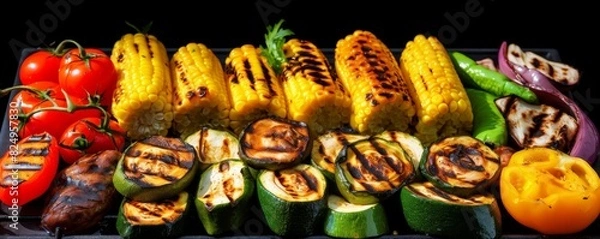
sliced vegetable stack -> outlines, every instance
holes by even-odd
[[[113,180],[116,189],[124,196],[140,202],[153,202],[174,196],[185,190],[187,186],[191,183],[198,170],[198,161],[194,148],[180,139],[161,136],[153,136],[133,143],[124,151],[123,156],[119,161]]]

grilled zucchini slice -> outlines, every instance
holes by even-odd
[[[499,238],[502,231],[502,225],[501,214],[498,203],[492,194],[477,194],[470,197],[464,198],[448,193],[436,187],[430,182],[419,182],[410,184],[403,187],[400,193],[400,200],[403,214],[408,226],[416,232],[446,238]]]
[[[342,197],[335,195],[329,195],[328,200],[328,210],[325,221],[324,233],[329,236],[336,238],[363,238],[376,237],[388,233],[389,229],[386,213],[382,204],[378,203],[363,205],[352,204]]]
[[[199,162],[199,167],[202,172],[211,165],[229,159],[239,159],[239,142],[237,136],[226,130],[217,129],[206,127],[202,128],[202,129],[191,134],[185,138],[185,142],[193,146],[196,151]]]
[[[422,174],[427,180],[432,182],[437,187],[447,192],[460,196],[467,197],[485,190],[493,183],[497,181],[500,175],[501,167],[501,161],[499,155],[482,141],[470,136],[456,136],[454,137],[448,137],[431,144],[425,151],[419,167]]]
[[[240,136],[240,156],[248,165],[254,168],[259,169],[279,170],[280,169],[289,168],[301,163],[310,155],[312,142],[309,129],[306,123],[277,117],[264,117],[251,122],[245,127]]]
[[[176,238],[184,234],[186,227],[187,216],[189,215],[190,207],[190,198],[187,192],[184,191],[171,198],[161,200],[154,202],[141,202],[126,198],[122,200],[117,217],[116,226],[118,232],[121,237],[126,239],[145,238]]]
[[[226,160],[218,163],[214,164],[201,174],[200,180],[195,201],[198,216],[208,235],[219,235],[239,228],[243,223],[249,214],[249,206],[254,193],[255,182],[249,167],[243,162],[239,160]]]
[[[349,133],[338,130],[331,130],[322,135],[318,136],[312,143],[311,160],[311,164],[319,169],[324,175],[328,179],[333,183],[335,180],[335,161],[340,151],[347,145],[356,141],[368,138],[368,136],[353,133]]]
[[[118,164],[113,177],[113,183],[118,192],[124,196],[140,202],[154,202],[175,196],[184,190],[193,180],[198,170],[198,162],[194,148],[181,139],[162,136],[152,136],[147,138],[133,143],[126,148]]]
[[[372,137],[347,145],[340,153],[336,162],[336,186],[343,197],[350,202],[356,204],[372,204],[387,198],[395,193],[404,185],[412,181],[415,175],[415,171],[411,161],[399,144],[376,137]]]
[[[270,170],[263,170],[258,174],[257,183],[257,189],[258,199],[266,220],[267,224],[272,231],[279,236],[294,237],[302,237],[312,235],[320,231],[323,225],[323,218],[326,212],[326,195],[327,185],[326,180],[322,173],[316,168],[308,164],[300,164],[293,167],[276,171]]]

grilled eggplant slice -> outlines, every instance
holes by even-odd
[[[501,166],[501,160],[499,155],[482,141],[470,136],[456,136],[445,138],[430,145],[425,151],[419,167],[422,175],[437,187],[447,192],[464,197],[468,197],[474,194],[482,191],[492,184],[496,182],[500,174]]]
[[[118,232],[121,237],[126,239],[145,238],[176,238],[180,236],[184,233],[186,225],[186,218],[189,213],[191,205],[188,193],[185,190],[173,197],[153,202],[141,202],[126,198],[121,203],[117,217],[116,226]]]
[[[253,196],[255,184],[250,168],[242,160],[226,160],[218,163],[214,164],[201,174],[197,195],[195,199],[195,203],[198,215],[208,235],[219,235],[237,229],[242,225],[249,214],[249,205]]]
[[[257,169],[262,169],[277,170],[292,167],[302,162],[310,155],[312,142],[310,132],[308,127],[304,122],[275,117],[264,117],[256,120],[250,123],[245,127],[240,136],[240,156],[248,165]]]
[[[61,171],[58,175],[49,193],[49,198],[45,205],[41,219],[41,224],[44,229],[51,233],[55,232],[58,227],[63,234],[75,234],[86,233],[98,227],[100,222],[110,209],[117,194],[112,182],[112,177],[115,170],[115,166],[121,156],[121,152],[114,150],[107,150],[85,155],[77,161]]]
[[[192,146],[186,143],[182,139],[159,136],[152,136],[140,141],[134,142],[127,148],[118,164],[113,178],[113,182],[117,190],[124,196],[140,202],[153,202],[176,196],[190,184],[198,170],[198,162],[195,150]]]
[[[293,167],[275,171],[269,170],[263,170],[258,174],[257,183],[257,191],[258,199],[266,220],[267,224],[271,230],[279,236],[290,237],[302,237],[314,234],[323,227],[323,221],[326,211],[326,199],[327,183],[325,178],[321,172],[316,168],[308,164],[300,164]]]
[[[396,192],[404,185],[412,181],[415,175],[415,171],[411,161],[401,146],[397,143],[380,138],[374,137],[369,139],[360,140],[346,146],[340,153],[336,161],[336,169],[335,173],[336,185],[339,191],[344,198],[350,202],[356,204],[372,204],[387,198]]]
[[[328,179],[333,183],[335,180],[335,160],[344,147],[351,143],[367,138],[370,136],[344,132],[340,130],[331,130],[320,136],[315,139],[312,144],[311,160],[311,164],[319,169],[324,175]]]
[[[420,182],[407,185],[402,188],[400,195],[400,200],[404,217],[409,227],[415,231],[424,234],[446,238],[498,238],[501,236],[502,226],[501,214],[498,203],[492,194],[477,194],[470,197],[462,198],[439,189],[430,182]]]
[[[546,147],[553,148],[568,153],[573,145],[576,134],[578,130],[578,124],[576,119],[563,110],[544,104],[535,105],[522,101],[519,97],[507,96],[495,100],[496,104],[506,119],[511,137],[520,148],[541,147]]]
[[[229,159],[239,159],[239,142],[237,136],[226,130],[215,129],[207,127],[205,127],[200,130],[186,137],[185,142],[193,146],[196,151],[199,162],[199,167],[202,172],[211,165]]]

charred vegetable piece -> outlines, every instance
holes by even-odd
[[[265,169],[276,170],[294,166],[302,162],[311,153],[311,143],[309,130],[307,125],[303,122],[274,117],[266,117],[254,121],[247,125],[241,134],[240,139],[240,156],[248,165],[258,169]]]
[[[445,238],[499,238],[502,231],[502,225],[501,214],[498,203],[493,195],[489,194],[478,194],[467,198],[463,198],[450,194],[439,189],[430,182],[419,183],[410,184],[402,188],[400,195],[401,204],[404,217],[409,227],[417,232]]]
[[[473,129],[472,136],[482,141],[493,148],[507,144],[508,136],[508,131],[506,128],[506,120],[496,105],[495,100],[497,97],[492,94],[482,90],[473,89],[467,88],[466,91],[469,98],[472,103],[471,105],[473,110],[474,119],[473,120]]]
[[[31,202],[39,198],[50,189],[52,181],[56,177],[60,162],[58,141],[50,134],[46,132],[45,133],[33,134],[18,141],[13,142],[16,138],[10,138],[11,144],[0,160],[0,200],[4,205],[11,206],[14,204],[22,206]]]
[[[176,238],[184,233],[186,224],[186,218],[190,210],[190,198],[187,192],[183,191],[173,197],[153,202],[142,202],[136,201],[126,198],[124,198],[120,206],[116,224],[117,230],[120,236],[126,239],[145,238]]]
[[[143,140],[134,142],[127,148],[118,164],[113,179],[114,184],[117,190],[124,196],[140,202],[152,202],[176,196],[190,184],[196,173],[198,166],[198,162],[194,148],[179,138],[172,138],[161,136],[153,136]]]
[[[76,234],[87,233],[98,227],[112,205],[116,192],[112,182],[112,177],[115,170],[115,166],[121,156],[121,152],[114,150],[106,150],[93,154],[89,154],[84,156],[69,166],[58,173],[57,177],[54,181],[49,194],[49,198],[44,207],[41,219],[41,227],[53,234],[59,227],[62,234]]]
[[[404,185],[412,180],[415,175],[415,171],[412,162],[399,144],[379,138],[369,138],[347,145],[340,153],[336,161],[336,169],[335,174],[337,187],[343,197],[350,202],[356,204],[372,204],[387,198],[396,192]]]
[[[499,155],[495,152],[483,142],[470,136],[457,136],[445,138],[430,145],[425,151],[419,169],[426,179],[442,190],[463,197],[468,197],[484,190],[498,179],[501,169],[501,163]]]
[[[320,169],[326,178],[333,182],[335,181],[335,161],[340,151],[347,145],[356,141],[368,138],[370,136],[344,132],[340,130],[331,130],[314,140],[312,144],[311,161],[312,165]]]
[[[200,130],[193,133],[185,138],[185,142],[193,146],[198,155],[199,163],[199,168],[203,171],[211,165],[229,159],[239,159],[239,142],[237,137],[229,131],[205,127]]]
[[[419,176],[418,168],[424,149],[422,142],[416,137],[407,133],[399,131],[387,130],[379,134],[375,135],[375,137],[381,138],[389,141],[398,143],[409,157],[414,166],[416,175]]]
[[[258,199],[266,220],[267,224],[272,231],[279,236],[296,237],[300,237],[312,235],[322,228],[324,216],[326,212],[326,195],[327,185],[326,180],[322,173],[316,168],[307,164],[300,164],[293,167],[276,171],[268,170],[263,170],[258,174],[257,183],[257,189]]]
[[[577,84],[581,78],[578,70],[571,66],[566,64],[549,60],[530,51],[523,51],[517,44],[508,44],[508,61],[512,64],[536,70],[558,85],[565,86],[572,86]]]
[[[202,173],[197,192],[195,203],[198,215],[208,235],[218,235],[238,228],[244,223],[248,216],[250,207],[249,205],[254,193],[255,182],[250,169],[244,162],[237,160],[225,160],[210,166],[207,170]]]
[[[573,142],[578,130],[578,124],[576,119],[564,111],[546,104],[530,104],[514,97],[509,96],[496,99],[495,103],[503,114],[506,119],[510,135],[519,147],[524,148],[534,147],[536,146],[553,148],[565,152],[569,152],[573,144]]]
[[[363,205],[353,204],[349,202],[342,197],[335,195],[330,195],[328,198],[328,210],[325,221],[324,233],[328,236],[339,238],[364,238],[380,236],[388,232],[389,228],[388,221],[385,210],[382,204],[378,203]]]

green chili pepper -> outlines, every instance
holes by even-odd
[[[497,107],[494,101],[497,97],[492,94],[482,90],[466,88],[466,92],[472,107],[473,117],[473,129],[472,136],[482,141],[493,148],[507,143],[508,132],[507,132],[505,119],[503,115]]]
[[[464,83],[466,87],[483,90],[488,92],[498,97],[512,95],[518,96],[528,103],[537,103],[538,101],[537,97],[534,92],[528,88],[513,81],[505,75],[499,72],[487,68],[478,64],[472,59],[462,53],[454,51],[449,54],[462,82]]]

